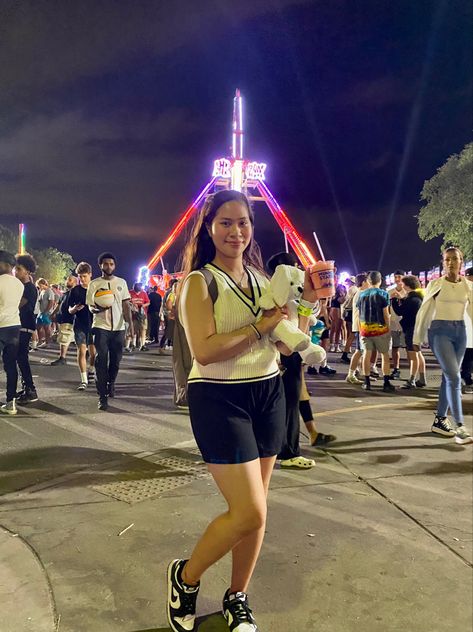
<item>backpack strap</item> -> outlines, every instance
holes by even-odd
[[[208,287],[208,293],[214,305],[218,297],[218,286],[215,278],[213,274],[208,268],[202,268],[198,271],[203,275],[205,280]]]

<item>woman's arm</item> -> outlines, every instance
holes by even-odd
[[[251,345],[258,340],[257,330],[261,336],[270,332],[282,320],[287,317],[279,308],[265,312],[263,316],[255,325],[257,331],[250,325],[229,333],[216,334],[213,308],[213,304],[208,292],[208,287],[202,275],[193,275],[184,282],[180,302],[182,321],[190,348],[193,355],[200,364],[205,365],[226,360],[234,357],[249,349]]]

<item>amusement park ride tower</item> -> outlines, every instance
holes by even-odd
[[[287,244],[291,246],[302,264],[307,267],[315,263],[316,259],[272,194],[265,182],[266,164],[247,160],[244,156],[244,137],[242,99],[240,92],[237,89],[233,102],[232,145],[232,154],[230,158],[220,158],[214,161],[214,166],[211,180],[206,185],[178,222],[165,242],[161,245],[150,259],[147,265],[140,269],[140,274],[144,271],[151,272],[162,259],[164,255],[181,232],[191,217],[199,208],[209,194],[215,191],[229,188],[244,192],[251,201],[265,202],[283,233]]]

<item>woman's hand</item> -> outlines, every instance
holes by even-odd
[[[282,320],[287,319],[287,315],[285,312],[284,308],[273,308],[273,309],[264,311],[262,317],[256,324],[257,329],[262,335],[270,333]]]
[[[421,348],[420,350],[420,345],[413,344],[412,347],[414,352],[420,352]]]
[[[317,292],[313,286],[310,276],[309,270],[305,269],[304,284],[302,296],[301,298],[306,301],[314,304],[317,300]]]

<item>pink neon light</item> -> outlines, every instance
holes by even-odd
[[[197,208],[199,204],[212,186],[215,183],[216,177],[213,177],[202,190],[194,201],[189,207],[176,225],[167,239],[159,248],[150,260],[147,265],[151,271],[161,258],[170,247]]]

